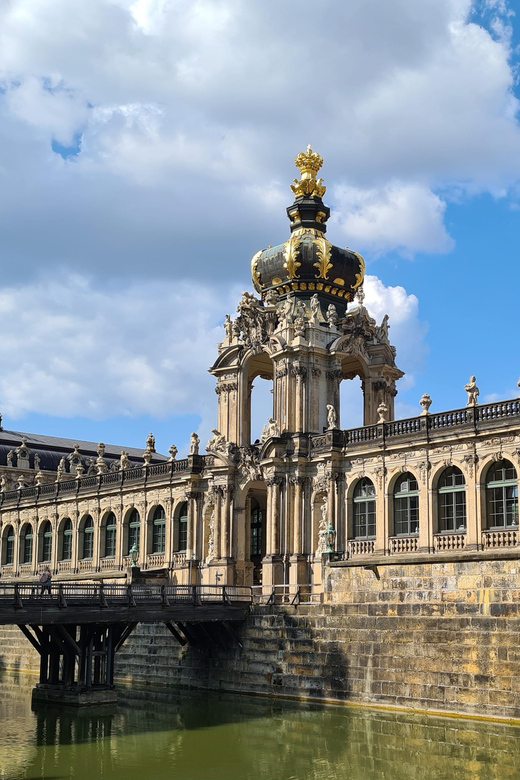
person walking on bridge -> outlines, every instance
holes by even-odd
[[[40,575],[39,580],[41,586],[40,595],[41,597],[46,591],[50,596],[51,590],[51,579],[52,577],[51,572],[48,566],[46,566],[43,571]]]

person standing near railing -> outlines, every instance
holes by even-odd
[[[41,597],[46,591],[50,596],[51,590],[51,581],[52,577],[51,572],[48,566],[46,566],[41,574],[40,573],[39,582],[41,586],[40,593]]]

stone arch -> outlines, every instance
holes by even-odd
[[[511,530],[518,531],[519,523],[518,490],[518,470],[509,454],[500,452],[490,459],[486,459],[480,471],[480,486],[482,514],[482,530]],[[497,473],[493,474],[494,469]]]
[[[111,508],[107,508],[102,511],[100,519],[100,558],[115,558],[117,550],[118,528],[118,524],[116,512]]]
[[[80,559],[89,560],[93,558],[94,554],[95,524],[93,515],[89,512],[85,512],[82,516],[78,524],[78,558]]]
[[[49,518],[44,518],[39,521],[37,537],[37,559],[39,563],[51,563],[55,540],[55,535],[53,525]]]
[[[4,525],[2,530],[1,541],[2,541],[1,560],[3,566],[9,566],[14,565],[15,561],[16,539],[16,532],[14,523],[9,522]]]
[[[163,502],[156,501],[148,507],[147,515],[146,542],[146,548],[147,554],[160,553],[164,553],[166,549],[166,527],[167,519],[166,512]]]
[[[67,515],[58,520],[56,540],[58,546],[57,550],[58,554],[57,560],[71,560],[72,556],[72,536],[74,532],[74,525],[72,519]]]
[[[173,553],[186,553],[187,535],[188,509],[188,501],[183,497],[177,500],[173,508],[172,516],[173,528]]]
[[[35,536],[34,523],[29,521],[25,521],[20,528],[19,543],[19,562],[22,564],[31,564],[33,559],[33,555],[35,543]]]
[[[376,530],[375,528],[376,518],[376,503],[378,499],[377,483],[370,475],[358,474],[351,478],[347,491],[347,539],[366,538],[375,539]],[[363,510],[363,518],[359,512],[358,522],[358,532],[365,524],[367,532],[363,533],[356,532],[356,514],[357,507]],[[360,488],[366,487],[366,494],[364,497],[360,492]],[[371,489],[374,495],[369,494]],[[368,505],[373,502],[373,506]]]
[[[421,490],[421,483],[414,471],[403,468],[393,473],[388,483],[389,531],[389,536],[410,536],[418,534],[419,524],[421,519],[419,515],[419,498]],[[406,513],[406,518],[409,528],[409,532],[402,531],[401,512],[401,506],[397,504],[396,499],[411,497],[418,499],[413,502],[407,502],[409,511],[405,512],[405,507],[403,504],[402,511]],[[398,482],[407,475],[413,479],[417,486],[417,490],[410,491],[406,491],[398,489]],[[410,529],[416,525],[414,515],[416,515],[417,523],[417,530],[411,531]],[[403,515],[403,524],[405,518]]]
[[[467,475],[459,463],[450,462],[437,464],[432,475],[432,526],[435,534],[447,531],[465,533],[467,525],[467,490],[468,484]],[[451,472],[458,475],[458,479],[454,476],[453,481],[461,483],[449,492],[441,484],[443,480]],[[455,509],[453,520],[453,528],[449,527],[452,523],[446,521],[451,503]],[[457,496],[453,501],[449,500],[452,493],[464,493],[464,500]],[[462,523],[462,513],[464,517],[464,523]],[[458,504],[460,508],[456,509]]]
[[[238,383],[238,428],[239,432],[238,441],[239,446],[246,446],[252,443],[252,421],[254,380],[271,382],[271,390],[274,386],[274,364],[266,348],[249,349],[241,362]],[[273,397],[270,404],[267,416],[275,416],[274,411],[275,401]]]

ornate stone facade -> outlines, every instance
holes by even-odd
[[[243,292],[234,320],[226,314],[223,339],[211,372],[216,378],[217,421],[205,455],[199,453],[199,437],[192,434],[189,457],[179,460],[173,444],[167,457],[157,453],[150,433],[144,452],[0,431],[0,562],[2,577],[33,578],[44,562],[57,576],[87,578],[127,576],[133,545],[142,571],[167,576],[174,582],[262,585],[267,593],[276,585],[295,593],[300,584],[322,589],[330,563],[342,560],[373,566],[381,559],[417,556],[462,560],[519,550],[517,481],[520,464],[520,400],[479,405],[475,376],[466,387],[467,406],[446,412],[430,413],[431,398],[425,393],[420,416],[394,421],[395,384],[401,376],[390,341],[387,315],[378,326],[363,304],[363,259],[353,251],[339,250],[324,239],[329,210],[321,200],[325,186],[315,177],[320,159],[309,150],[298,158],[303,178],[292,186],[297,199],[288,210],[292,235],[285,244],[256,253],[252,262],[253,282],[259,296]],[[340,383],[356,376],[361,379],[364,399],[364,426],[341,430]],[[251,442],[251,397],[257,376],[272,382],[273,406],[260,441]]]

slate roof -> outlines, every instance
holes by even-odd
[[[27,448],[31,451],[30,458],[30,467],[34,469],[34,455],[37,451],[40,458],[40,468],[44,470],[56,470],[60,460],[73,452],[75,445],[79,445],[79,451],[85,466],[87,460],[92,457],[97,458],[97,451],[98,443],[86,441],[1,429],[0,434],[0,466],[7,466],[7,453],[21,446],[22,438],[25,437]],[[105,444],[105,453],[104,457],[108,465],[115,460],[119,461],[121,451],[125,450],[128,454],[130,460],[142,466],[143,460],[142,456],[145,448],[131,448],[117,445]],[[168,457],[159,453],[154,453],[150,462],[155,463],[167,461]],[[14,461],[14,468],[17,469],[15,456]]]

